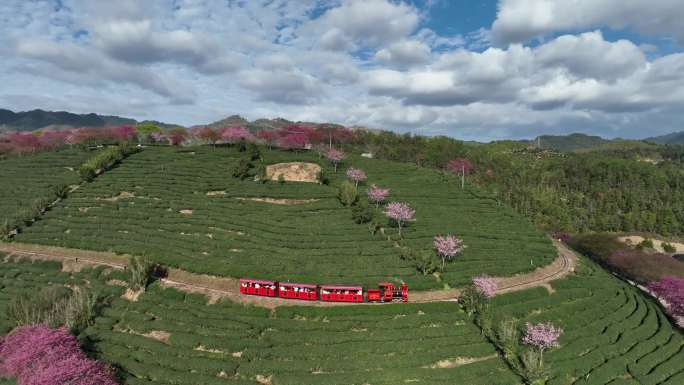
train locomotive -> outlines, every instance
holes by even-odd
[[[408,302],[408,288],[406,284],[396,285],[390,282],[382,282],[378,284],[378,288],[369,289],[364,292],[363,286],[355,285],[317,285],[301,283],[285,282],[240,278],[240,294],[311,301],[364,303],[365,302],[374,303]]]

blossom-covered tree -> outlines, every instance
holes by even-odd
[[[169,133],[167,137],[171,145],[177,146],[178,145],[182,144],[185,140],[187,138],[188,134],[186,130],[181,128],[177,128],[175,129],[174,129]]]
[[[468,159],[462,158],[457,158],[449,161],[446,166],[447,170],[457,175],[461,175],[461,187],[464,188],[465,176],[471,172],[472,168],[472,163]]]
[[[373,183],[367,191],[367,194],[369,201],[376,204],[378,208],[380,203],[384,202],[390,193],[390,189],[385,189],[381,188],[374,184]]]
[[[270,130],[261,130],[256,133],[257,138],[261,140],[264,144],[268,146],[269,150],[273,148],[272,147],[276,145],[278,141],[278,137],[279,137],[276,131]]]
[[[354,167],[349,167],[346,172],[347,177],[353,181],[354,183],[355,181],[355,186],[358,187],[359,182],[361,182],[367,179],[367,177],[364,171],[360,169],[352,168]]]
[[[293,150],[298,150],[305,149],[309,142],[307,135],[303,133],[299,133],[291,132],[279,137],[278,142],[278,146],[284,149]]]
[[[415,211],[407,203],[399,202],[391,202],[386,206],[385,213],[388,218],[396,223],[398,227],[400,237],[402,234],[402,228],[406,222],[413,221],[415,216]]]
[[[119,126],[113,127],[110,130],[109,135],[112,139],[116,141],[121,142],[131,141],[136,135],[136,131],[134,126],[128,125],[123,125]]]
[[[526,332],[522,339],[523,343],[536,347],[539,351],[539,366],[543,368],[543,353],[546,349],[559,346],[558,339],[563,332],[563,330],[554,326],[552,323],[542,323],[536,324],[526,323]]]
[[[195,138],[201,141],[212,145],[213,147],[222,138],[222,134],[220,132],[209,127],[204,126],[204,127],[195,128],[192,133]]]
[[[658,297],[664,300],[669,311],[673,316],[684,317],[684,278],[672,277],[664,277],[659,280],[652,282],[648,285],[648,289],[654,293]]]
[[[254,140],[254,135],[248,130],[246,128],[237,126],[238,127],[228,127],[221,130],[221,135],[222,139],[228,143],[236,143],[242,141],[250,141]]]
[[[336,173],[337,172],[337,168],[340,162],[341,162],[346,158],[346,154],[343,151],[339,150],[333,148],[333,149],[328,150],[326,154],[326,158],[334,165],[334,169]]]
[[[433,245],[438,255],[442,261],[442,271],[445,267],[446,261],[453,259],[457,255],[461,253],[465,247],[463,240],[452,235],[440,236],[435,236],[433,240]]]
[[[472,283],[474,288],[480,292],[484,297],[488,299],[494,296],[496,292],[497,288],[497,284],[494,278],[488,276],[484,274],[477,277],[473,278]]]
[[[101,363],[90,359],[81,351],[77,340],[64,328],[52,329],[44,325],[18,327],[0,341],[0,376],[15,377],[18,383],[24,385],[116,385],[111,369]]]

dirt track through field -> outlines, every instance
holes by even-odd
[[[223,298],[227,298],[235,302],[270,308],[281,306],[346,306],[359,304],[328,302],[295,300],[243,295],[239,293],[239,280],[234,278],[220,277],[191,273],[177,269],[169,269],[167,278],[161,279],[161,284],[166,287],[171,287],[187,292],[205,294],[209,299],[209,303],[213,303]],[[0,243],[0,251],[8,253],[11,257],[20,257],[35,260],[49,260],[61,262],[64,271],[77,271],[85,267],[102,266],[118,269],[126,269],[128,256],[110,253],[19,243]],[[550,264],[528,273],[515,275],[510,277],[495,277],[498,286],[497,295],[536,287],[544,287],[553,292],[549,282],[562,278],[573,272],[577,261],[576,253],[560,242],[554,239],[554,245],[558,251],[558,257]],[[455,301],[460,293],[460,289],[456,289],[409,292],[409,302],[420,303],[446,301]]]

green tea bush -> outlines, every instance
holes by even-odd
[[[344,181],[338,188],[338,198],[340,202],[345,206],[352,206],[358,201],[359,197],[358,193],[357,188],[354,184],[348,181]]]

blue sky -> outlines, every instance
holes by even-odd
[[[681,0],[496,0],[492,1],[450,0],[147,0],[92,1],[88,0],[5,0],[0,3],[0,107],[18,111],[36,108],[121,115],[190,125],[206,123],[236,113],[251,119],[262,117],[368,126],[427,135],[446,135],[469,140],[486,140],[581,132],[611,137],[637,138],[684,130],[684,26]]]

